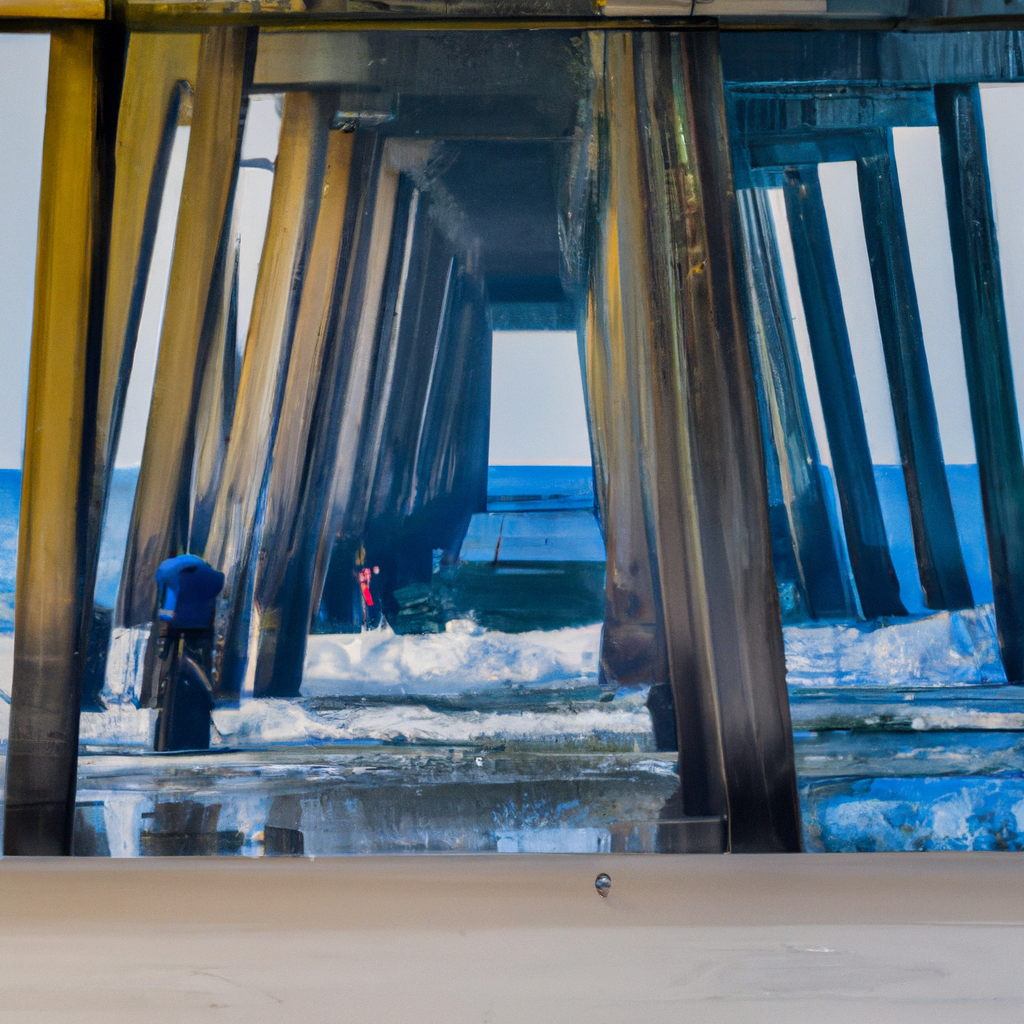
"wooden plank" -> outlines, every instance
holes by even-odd
[[[104,20],[107,15],[107,0],[0,0],[0,18],[43,19]]]
[[[0,864],[0,950],[6,970],[5,1011],[10,1018],[59,1020],[68,1024],[167,1024],[203,1020],[409,1020],[425,1024],[506,1024],[539,1018],[567,1024],[671,1024],[681,1020],[786,1022],[825,1019],[842,1024],[918,1024],[927,1021],[1019,1020],[1022,998],[1018,965],[1024,952],[1024,898],[1019,883],[1024,854],[951,852],[940,855],[862,854],[803,857],[747,856],[525,855],[83,861],[5,861]],[[612,888],[603,900],[594,889],[598,872],[609,874]]]

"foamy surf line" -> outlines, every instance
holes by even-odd
[[[1007,682],[999,653],[993,604],[960,611],[944,612],[913,620],[825,625],[791,626],[784,629],[788,683],[794,686],[826,687],[855,686],[960,686]]]
[[[213,746],[242,747],[305,743],[324,744],[366,741],[387,743],[486,745],[509,742],[528,744],[586,745],[596,742],[603,747],[645,752],[654,750],[652,727],[642,693],[636,692],[613,702],[557,711],[489,712],[465,711],[440,712],[423,706],[400,706],[311,711],[300,702],[270,699],[250,702],[239,708],[213,712],[217,734]]]
[[[358,634],[310,635],[308,642],[302,684],[303,696],[378,696],[452,695],[483,690],[526,687],[575,689],[592,687],[598,678],[601,625],[511,634],[488,631],[470,621],[451,621],[443,634],[399,635],[387,627]],[[788,681],[793,686],[892,685],[972,685],[1007,682],[999,656],[993,605],[900,622],[787,626],[784,631]],[[14,638],[10,633],[0,635],[0,699],[9,701],[13,674]],[[105,697],[119,703],[118,696],[108,692]],[[144,647],[146,636],[140,631],[139,644]]]
[[[304,696],[449,694],[519,686],[589,686],[596,682],[600,648],[601,624],[568,629],[511,634],[489,632],[469,621],[450,622],[444,634],[398,636],[387,628],[360,634],[310,636],[302,687]],[[903,621],[786,626],[784,632],[788,682],[794,686],[956,686],[1006,682],[999,654],[993,605],[986,606]]]
[[[644,691],[630,691],[607,703],[579,702],[563,708],[539,710],[467,711],[439,711],[420,705],[353,707],[333,709],[309,708],[303,700],[270,699],[252,700],[237,708],[224,708],[214,711],[211,748],[245,749],[272,746],[322,745],[360,743],[494,746],[509,743],[637,752],[654,751],[654,739]],[[150,709],[121,707],[81,715],[80,741],[88,746],[151,747],[156,713]]]
[[[356,634],[309,635],[302,684],[303,696],[363,696],[448,695],[511,687],[592,687],[598,676],[601,624],[514,634],[489,631],[468,620],[449,621],[444,633],[399,635],[387,627]]]
[[[441,634],[399,635],[386,627],[365,633],[309,636],[301,698],[294,701],[259,700],[215,712],[215,746],[361,742],[465,743],[581,741],[590,736],[616,746],[648,748],[652,727],[640,692],[624,692],[607,705],[572,697],[581,690],[593,689],[597,681],[601,625],[513,634],[488,631],[465,620],[452,622]],[[789,626],[784,629],[789,684],[794,688],[860,686],[956,686],[1006,682],[998,653],[993,609],[991,605],[900,622]],[[519,690],[564,690],[565,710],[441,711],[416,705],[324,709],[308,707],[302,698],[370,696],[404,698],[499,692],[512,696]],[[82,741],[102,745],[149,746],[156,712],[136,708],[127,690],[107,694],[110,711],[82,715]],[[14,636],[0,634],[0,740],[5,739],[13,665]]]

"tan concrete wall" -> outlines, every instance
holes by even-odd
[[[337,1021],[486,1022],[766,1022],[1009,1021],[1024,1019],[1024,856],[977,854],[778,856],[412,857],[318,860],[0,861],[0,1021],[120,1022],[255,1021],[333,1022]],[[606,900],[595,893],[594,878],[608,871],[613,884]]]

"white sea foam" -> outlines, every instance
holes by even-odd
[[[362,634],[310,635],[300,701],[262,700],[215,712],[215,745],[240,746],[368,741],[456,743],[601,741],[651,750],[651,724],[640,693],[624,693],[608,704],[573,700],[573,691],[596,685],[601,625],[513,634],[488,631],[469,621],[455,621],[442,634],[398,635],[387,627]],[[885,624],[791,626],[784,629],[789,683],[796,686],[890,685],[943,686],[1006,681],[998,654],[993,608],[989,606]],[[90,744],[150,746],[155,712],[133,707],[141,637],[125,635],[115,644],[104,695],[109,711],[82,715],[82,740]],[[511,700],[522,689],[565,689],[565,708],[490,711],[440,710],[410,704],[332,709],[311,708],[308,697],[393,697],[505,692]],[[918,728],[985,727],[988,713],[982,710],[915,709]],[[12,635],[0,635],[0,739],[6,738],[14,643]]]
[[[137,708],[131,705],[114,705],[102,712],[83,712],[80,717],[80,743],[92,746],[136,746],[152,750],[155,734],[157,711],[149,708]]]
[[[632,692],[606,704],[589,704],[557,710],[529,711],[439,711],[416,705],[357,707],[313,711],[298,701],[268,699],[251,701],[236,709],[215,710],[213,718],[217,733],[213,745],[229,747],[364,741],[471,744],[506,742],[587,744],[593,741],[639,751],[652,751],[654,739],[642,692]]]
[[[941,686],[964,685],[1007,681],[999,656],[993,605],[986,605],[962,611],[939,613],[923,618],[895,622],[787,627],[784,631],[789,684],[801,686],[881,685]]]
[[[106,706],[137,704],[139,687],[142,679],[146,649],[151,631],[149,625],[139,627],[113,628],[108,652],[102,697]]]
[[[514,634],[486,630],[469,620],[450,621],[442,634],[397,635],[388,627],[356,634],[313,635],[309,636],[302,685],[303,696],[451,694],[517,686],[591,686],[597,681],[601,624],[547,631],[536,631]]]
[[[388,627],[360,634],[310,636],[301,692],[306,695],[441,694],[519,686],[591,686],[597,677],[601,625],[515,634],[488,631],[468,621],[450,622],[444,634],[397,636]],[[784,633],[789,683],[813,686],[864,685],[959,685],[1006,681],[999,655],[993,606],[986,606],[898,622],[788,626]]]

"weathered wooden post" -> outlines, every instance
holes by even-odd
[[[868,618],[907,614],[900,598],[899,584],[891,558],[877,490],[843,307],[816,164],[786,168],[784,187],[789,224],[816,374],[821,392],[827,396],[823,411],[842,512],[850,563],[864,615]]]
[[[596,73],[604,77],[604,112],[599,112],[598,233],[593,301],[601,306],[608,350],[624,349],[627,367],[624,385],[634,396],[631,416],[610,416],[608,430],[622,432],[629,442],[612,447],[638,460],[643,508],[676,713],[683,812],[686,816],[722,816],[727,822],[728,848],[737,851],[794,850],[801,847],[779,604],[772,564],[767,493],[756,397],[740,297],[735,241],[738,224],[728,148],[717,32],[670,34],[613,32],[593,39]]]
[[[908,500],[920,578],[927,606],[936,609],[968,608],[974,604],[962,553],[947,481],[913,275],[899,183],[890,130],[873,135],[857,163],[863,222],[872,276],[877,313]]]
[[[996,234],[978,85],[941,85],[934,87],[964,358],[986,527],[999,645],[1008,681],[1024,680],[1024,459],[1014,389]]]

